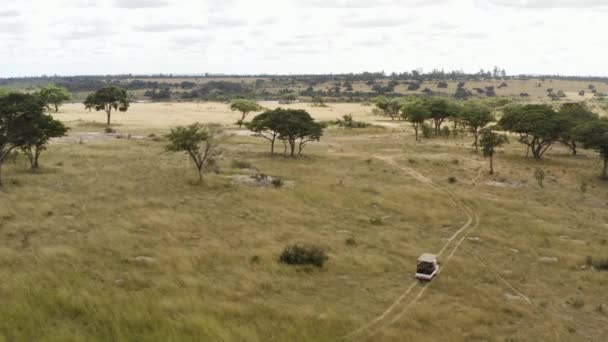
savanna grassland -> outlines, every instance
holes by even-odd
[[[112,115],[119,136],[87,133],[102,131],[106,114],[85,111],[82,105],[66,105],[54,116],[71,126],[70,137],[55,140],[41,158],[42,169],[31,173],[22,157],[4,166],[5,185],[0,194],[0,341],[335,341],[339,340],[384,341],[602,341],[608,339],[608,274],[586,266],[586,257],[608,258],[608,183],[599,180],[600,162],[596,152],[581,150],[575,158],[557,143],[540,162],[526,157],[526,148],[514,139],[495,155],[496,175],[488,175],[488,162],[471,148],[471,137],[433,138],[415,142],[410,124],[371,115],[372,107],[359,104],[333,104],[322,108],[299,102],[288,107],[307,109],[317,120],[331,120],[346,114],[375,125],[360,129],[328,128],[320,142],[311,143],[301,158],[270,157],[267,142],[233,126],[239,115],[220,103],[136,103],[126,112]],[[195,184],[196,175],[186,155],[167,153],[163,136],[171,126],[196,122],[221,122],[232,136],[225,141],[216,172],[208,172],[202,185]],[[316,244],[328,250],[329,259],[323,268],[286,266],[277,260],[285,245],[294,243]],[[442,271],[431,283],[420,284],[413,279],[416,258],[423,252],[441,253]],[[256,187],[238,181],[243,177],[259,173],[281,178],[285,184],[282,188]],[[541,187],[533,175],[538,167],[547,174]],[[272,109],[277,103],[260,103]]]

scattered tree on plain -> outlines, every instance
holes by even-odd
[[[585,148],[593,149],[599,152],[600,155],[603,159],[603,166],[602,177],[604,180],[608,180],[608,119],[604,118],[597,119],[580,124],[575,130],[578,142],[579,140]]]
[[[559,139],[560,142],[570,148],[572,155],[577,155],[577,150],[578,138],[575,132],[576,127],[586,122],[597,119],[597,115],[593,113],[586,107],[584,103],[569,103],[563,105],[558,112],[557,120],[561,126],[560,130],[561,132]]]
[[[20,148],[28,158],[32,169],[39,169],[39,158],[41,154],[46,148],[51,138],[59,137],[63,136],[67,133],[68,129],[63,123],[55,119],[50,115],[42,113],[38,113],[34,117],[30,118],[29,124],[24,129],[22,137],[19,142]]]
[[[203,180],[203,175],[205,167],[220,153],[219,147],[221,140],[222,131],[219,125],[213,124],[205,124],[195,123],[188,126],[179,126],[171,129],[171,132],[166,136],[169,141],[166,150],[172,152],[184,152],[189,155],[197,170],[199,178],[199,185]]]
[[[433,121],[434,127],[434,131],[435,135],[440,135],[441,131],[441,126],[445,120],[450,117],[450,108],[449,103],[446,99],[440,98],[435,97],[427,100],[427,105],[429,109],[430,113],[430,117]]]
[[[66,128],[59,122],[53,119],[51,116],[44,113],[46,106],[45,102],[38,95],[15,93],[11,93],[4,96],[0,96],[0,186],[2,185],[1,172],[3,163],[8,155],[14,150],[19,148],[24,150],[30,159],[33,168],[38,167],[38,158],[41,152],[45,147],[50,137],[64,135]]]
[[[238,126],[241,127],[249,113],[254,112],[261,111],[262,107],[254,100],[242,99],[237,99],[232,101],[230,107],[232,111],[237,111],[241,112],[241,118],[237,122]]]
[[[298,156],[307,144],[312,141],[318,141],[323,133],[324,126],[314,121],[310,114],[304,110],[276,108],[278,109],[265,112],[256,116],[247,126],[250,129],[271,142],[271,155],[274,154],[274,145],[277,140],[283,141],[290,150],[289,156],[294,157],[297,149]]]
[[[104,110],[107,115],[107,126],[109,127],[111,123],[111,114],[112,110],[117,110],[122,112],[126,112],[130,105],[127,92],[125,89],[113,86],[109,86],[100,89],[92,95],[88,96],[84,103],[87,110],[93,108],[97,111]]]
[[[270,142],[271,146],[271,155],[274,155],[274,149],[275,143],[280,133],[281,117],[285,110],[279,108],[274,110],[264,112],[254,117],[251,122],[247,123],[246,126],[247,128],[256,133],[261,137],[266,139]]]
[[[51,84],[46,87],[41,89],[38,94],[45,103],[49,109],[54,108],[55,112],[57,112],[61,104],[65,101],[70,101],[71,95],[65,88],[59,87],[53,84]]]
[[[519,142],[528,146],[528,150],[531,151],[535,159],[541,159],[543,155],[553,143],[559,140],[562,135],[563,127],[560,123],[557,113],[551,106],[547,105],[527,104],[529,105],[518,105],[508,106],[504,109],[504,113],[499,122],[500,127],[505,130],[520,135]]]
[[[493,162],[493,158],[495,153],[495,149],[503,144],[508,142],[506,135],[500,134],[494,132],[490,126],[481,130],[479,143],[481,145],[484,157],[489,157],[490,161],[490,169],[489,174],[492,175],[494,174]]]
[[[379,109],[383,111],[385,115],[390,117],[393,121],[397,117],[398,117],[403,104],[402,100],[397,98],[390,99],[383,96],[379,96],[372,99],[372,103],[374,103]]]
[[[425,104],[421,101],[416,101],[409,103],[405,104],[402,108],[402,112],[403,118],[412,124],[414,128],[415,132],[415,138],[417,142],[419,140],[418,136],[419,130],[427,119],[430,117],[431,113]]]
[[[486,106],[480,103],[471,101],[466,103],[462,109],[460,113],[459,118],[460,122],[472,133],[474,137],[474,141],[473,145],[478,152],[478,145],[479,131],[491,122],[496,121],[490,109]]]

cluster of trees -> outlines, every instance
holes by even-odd
[[[296,153],[300,155],[307,143],[320,140],[321,136],[323,135],[324,125],[315,121],[306,110],[276,108],[278,109],[269,110],[262,113],[253,118],[251,122],[246,124],[249,129],[270,142],[270,151],[272,156],[274,154],[275,144],[278,140],[284,144],[284,155],[288,155],[294,157]]]
[[[490,157],[491,172],[493,172],[493,158],[495,148],[507,142],[506,137],[495,131],[508,132],[519,136],[518,142],[527,145],[527,154],[531,154],[536,159],[541,159],[545,153],[553,144],[560,143],[569,147],[572,154],[576,154],[579,145],[597,150],[604,159],[603,177],[608,179],[608,119],[599,117],[593,113],[582,103],[571,103],[562,105],[558,110],[547,104],[509,104],[507,100],[499,99],[484,101],[455,101],[440,97],[418,98],[393,98],[377,97],[372,100],[385,116],[406,120],[411,123],[415,132],[415,137],[418,142],[420,129],[429,131],[436,136],[454,134],[458,128],[468,131],[473,137],[473,145],[476,151],[481,147],[485,156]],[[502,109],[502,116],[495,126],[486,127],[491,123],[496,121],[495,112],[498,107]],[[449,121],[453,124],[452,130],[441,125]]]
[[[256,116],[250,123],[246,123],[246,127],[271,142],[271,155],[274,155],[275,141],[281,141],[284,145],[284,154],[293,157],[297,154],[300,155],[308,142],[320,140],[323,133],[324,126],[314,121],[310,114],[303,110],[277,108],[273,110],[269,110]],[[185,152],[190,158],[198,173],[198,181],[202,184],[204,171],[207,167],[215,163],[215,158],[221,154],[220,146],[222,141],[226,138],[220,126],[215,124],[205,124],[195,123],[188,126],[173,127],[166,137],[169,142],[165,149],[170,152]],[[241,109],[236,110],[255,111],[250,107],[244,108],[252,104],[237,100],[232,103]]]
[[[48,102],[48,98],[44,97],[39,93],[30,94],[14,93],[6,93],[0,95],[0,187],[2,184],[2,179],[1,174],[2,166],[8,156],[16,150],[22,151],[28,158],[32,169],[37,169],[39,166],[39,158],[41,153],[45,150],[50,138],[64,136],[68,129],[63,124],[46,113]]]

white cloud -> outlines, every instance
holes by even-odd
[[[120,8],[135,9],[148,8],[152,8],[163,7],[168,6],[168,0],[115,0],[115,6]]]
[[[461,69],[475,71],[498,65],[513,73],[608,74],[601,56],[608,56],[608,48],[602,41],[608,0],[327,0],[23,0],[4,4],[0,12],[0,77],[12,75],[118,73],[334,73],[384,70],[388,72],[418,69]],[[568,42],[576,42],[576,48],[569,47]]]

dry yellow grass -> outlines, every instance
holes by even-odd
[[[43,169],[35,174],[27,171],[24,159],[4,169],[8,185],[0,193],[0,299],[0,339],[26,341],[63,340],[98,341],[119,340],[329,341],[344,340],[391,341],[521,341],[563,341],[606,340],[607,274],[582,268],[586,255],[605,258],[608,233],[608,184],[598,180],[599,160],[590,150],[573,159],[557,145],[541,163],[524,157],[526,151],[514,141],[496,156],[496,177],[487,176],[487,162],[470,149],[471,138],[431,139],[416,144],[408,124],[395,122],[388,127],[357,130],[330,128],[320,143],[313,144],[300,159],[269,158],[267,143],[257,137],[235,136],[228,141],[220,163],[221,173],[207,175],[203,187],[189,184],[196,178],[187,156],[163,153],[164,142],[150,139],[121,139],[53,144],[42,157]],[[234,122],[238,117],[223,104],[136,104],[127,112],[114,115],[119,132],[165,133],[171,125],[202,121]],[[411,283],[416,256],[424,252],[437,252],[466,221],[468,216],[441,189],[447,189],[479,217],[479,225],[466,230],[446,251],[442,272],[416,301],[423,285],[415,285],[409,293],[398,300]],[[296,242],[317,243],[328,250],[330,258],[324,269],[296,268],[279,264],[276,259],[285,245]],[[247,160],[259,171],[294,182],[293,188],[269,189],[233,184],[231,176],[255,172],[232,168],[231,160]],[[348,103],[318,109],[295,103],[323,121],[349,112],[359,119],[383,123],[369,114],[370,108]],[[79,131],[99,127],[74,120],[105,122],[103,113],[88,113],[78,106],[65,106],[57,116]],[[543,190],[535,182],[533,173],[538,166],[548,174]],[[403,171],[408,167],[435,183],[435,188]],[[346,245],[346,238],[355,238],[356,246]],[[582,183],[589,184],[585,193],[579,191]]]

